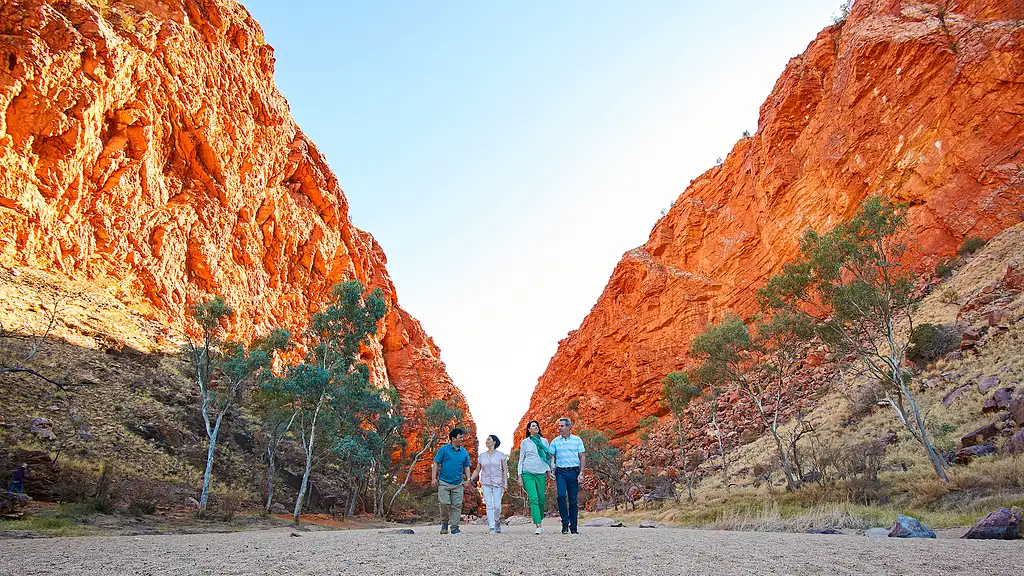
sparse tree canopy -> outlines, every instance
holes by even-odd
[[[771,278],[758,293],[763,309],[786,313],[813,323],[819,336],[840,352],[853,353],[872,376],[883,384],[884,396],[878,400],[892,407],[900,421],[925,450],[938,476],[947,480],[947,465],[932,445],[925,426],[925,419],[910,390],[910,374],[904,367],[909,339],[914,330],[912,314],[914,307],[914,275],[900,263],[908,248],[902,238],[907,226],[907,206],[893,204],[880,197],[871,197],[864,201],[855,217],[823,235],[809,229],[801,239],[799,256],[795,262],[785,265],[781,273]]]

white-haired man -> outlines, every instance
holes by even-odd
[[[578,498],[579,484],[583,481],[586,459],[585,448],[582,439],[578,436],[571,434],[572,422],[569,418],[559,418],[558,425],[559,435],[551,443],[551,450],[554,456],[554,474],[556,483],[558,507],[562,525],[562,534],[578,534]]]

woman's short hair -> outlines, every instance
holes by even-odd
[[[500,441],[499,439],[496,435],[492,434],[488,436],[488,437],[493,440],[496,449],[500,446]]]
[[[537,424],[538,430],[538,435],[544,436],[543,435],[538,421],[534,420],[532,420],[527,423],[525,430],[525,433],[526,437],[530,437],[530,433],[529,429],[532,424]]]

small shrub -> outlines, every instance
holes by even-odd
[[[243,495],[236,491],[230,490],[225,490],[218,492],[212,493],[210,499],[211,517],[224,521],[231,521],[242,508],[245,499]]]
[[[955,264],[954,260],[946,259],[945,260],[939,261],[936,265],[935,272],[935,276],[939,278],[945,278],[952,274]]]
[[[849,417],[856,419],[872,412],[878,404],[878,401],[883,395],[881,388],[881,383],[874,380],[855,388],[845,396],[849,404]]]
[[[130,504],[127,509],[128,513],[133,516],[138,517],[146,515],[153,515],[156,511],[156,503],[151,501],[146,502],[134,502]]]
[[[915,363],[931,361],[957,349],[960,343],[960,337],[951,326],[925,323],[914,328],[906,354],[907,358]]]
[[[977,237],[970,237],[964,240],[958,252],[960,256],[965,257],[973,254],[983,247],[986,243],[986,241]]]
[[[957,291],[953,288],[949,287],[942,292],[940,296],[940,301],[947,304],[958,304],[959,299],[959,295]]]

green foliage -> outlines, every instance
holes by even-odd
[[[838,15],[833,17],[833,23],[838,23],[843,22],[849,17],[852,7],[854,0],[845,0],[840,6]]]
[[[939,278],[946,278],[951,275],[955,267],[956,262],[951,259],[945,259],[937,262],[935,269],[935,276]]]
[[[910,373],[903,367],[908,341],[899,330],[900,323],[907,323],[912,327],[914,275],[899,263],[908,248],[901,238],[907,227],[907,205],[894,205],[881,197],[870,197],[863,202],[854,218],[823,235],[809,229],[801,239],[799,256],[795,262],[785,265],[781,274],[772,277],[758,293],[761,309],[801,316],[815,325],[819,336],[839,352],[853,352],[872,376],[882,382],[884,395],[880,400],[893,408],[899,420],[926,450],[938,476],[946,481],[946,464],[937,453],[928,438],[924,415],[920,410],[909,388]]]
[[[962,257],[966,257],[972,255],[983,247],[987,243],[984,239],[977,237],[970,237],[965,239],[958,250],[958,254]]]
[[[926,323],[915,327],[910,338],[910,344],[907,348],[906,355],[909,360],[916,362],[925,362],[934,360],[958,348],[961,340],[955,329],[951,326]]]
[[[678,418],[682,413],[692,401],[700,396],[701,392],[700,388],[693,384],[692,374],[687,372],[675,371],[668,374],[662,381],[662,388],[663,402]]]
[[[638,422],[639,437],[643,445],[646,445],[651,439],[659,424],[658,416],[650,415],[645,417],[640,418]]]
[[[392,389],[382,390],[371,386],[369,367],[362,360],[361,351],[364,341],[376,334],[378,322],[385,316],[387,310],[383,295],[379,289],[367,294],[360,281],[348,281],[335,286],[325,308],[312,316],[308,332],[311,344],[309,353],[303,361],[289,369],[284,378],[268,378],[262,387],[269,396],[285,399],[297,414],[295,433],[306,451],[306,465],[298,499],[301,507],[310,471],[324,452],[333,455],[345,471],[354,496],[365,479],[372,476],[370,485],[377,487],[376,506],[381,507],[380,478],[391,473],[389,465],[392,451],[402,440],[399,431],[402,421],[396,392]],[[356,500],[351,498],[347,513],[353,513]]]

